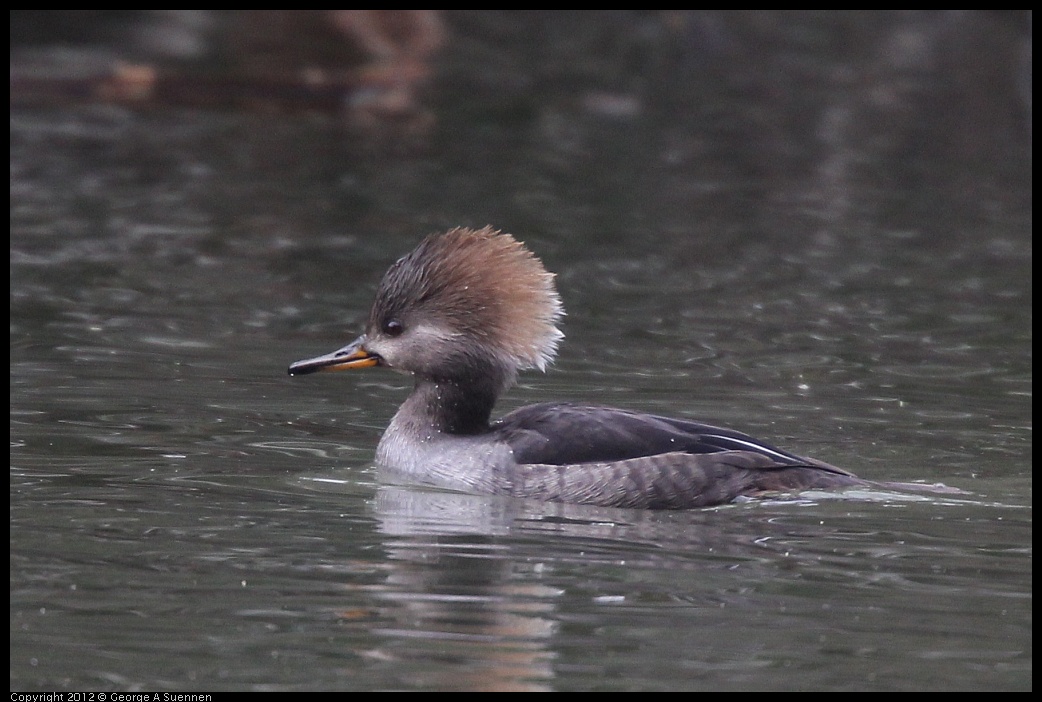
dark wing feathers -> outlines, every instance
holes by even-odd
[[[493,425],[493,430],[510,445],[518,462],[563,465],[596,462],[610,462],[674,452],[690,454],[704,454],[725,451],[747,451],[768,457],[779,466],[811,465],[845,474],[842,470],[779,449],[740,432],[684,419],[668,418],[611,408],[552,403],[525,406],[505,416]]]
[[[525,407],[503,417],[491,427],[497,438],[509,444],[519,465],[512,495],[608,506],[656,509],[677,509],[723,504],[743,495],[843,487],[867,484],[851,474],[825,463],[785,452],[742,433],[692,421],[640,414],[617,409],[549,403]]]

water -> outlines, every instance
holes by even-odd
[[[913,155],[873,140],[872,122],[851,117],[822,141],[790,119],[807,106],[786,104],[775,124],[732,122],[758,108],[725,92],[696,111],[681,87],[652,84],[636,90],[636,113],[605,114],[599,92],[584,101],[532,93],[462,103],[467,83],[442,86],[438,126],[418,151],[370,146],[326,119],[170,110],[136,113],[102,106],[11,111],[11,688],[22,690],[317,690],[1031,689],[1031,189],[1029,160],[1013,143],[1024,136],[998,121],[974,151],[935,121],[908,143],[933,144]],[[288,379],[287,363],[333,349],[358,333],[380,273],[424,234],[450,226],[488,223],[516,233],[555,271],[568,314],[561,356],[549,374],[526,373],[500,409],[544,399],[589,400],[731,425],[877,480],[946,482],[967,495],[921,496],[866,492],[843,499],[819,494],[676,513],[643,513],[423,491],[380,483],[370,463],[378,436],[407,390],[408,379],[383,370]],[[853,88],[835,111],[868,109]],[[904,121],[880,133],[907,135]],[[712,76],[688,89],[713,89]]]

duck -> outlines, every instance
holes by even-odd
[[[461,227],[428,236],[390,267],[381,280],[362,335],[334,352],[291,363],[289,375],[383,367],[413,376],[413,389],[394,415],[376,447],[375,464],[394,479],[447,490],[556,502],[636,509],[693,509],[810,490],[841,491],[873,484],[835,465],[784,450],[739,431],[696,421],[591,404],[554,401],[524,406],[493,420],[493,411],[499,397],[514,384],[520,370],[547,370],[564,335],[558,326],[565,312],[552,275],[525,245],[509,234],[487,226],[480,229]]]

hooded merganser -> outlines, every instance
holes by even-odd
[[[376,463],[409,480],[456,490],[594,505],[654,509],[680,509],[715,505],[771,493],[871,485],[848,472],[823,462],[783,451],[740,432],[699,423],[612,408],[561,403],[545,403],[523,407],[495,421],[489,421],[497,397],[513,384],[518,369],[547,368],[563,335],[556,325],[564,313],[551,273],[515,238],[487,227],[480,230],[461,228],[428,237],[393,265],[382,278],[363,336],[333,353],[291,364],[289,374],[384,366],[415,376],[415,387],[390,422],[377,447]]]

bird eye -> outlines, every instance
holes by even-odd
[[[388,319],[383,322],[381,329],[383,333],[391,337],[396,337],[402,334],[404,330],[404,327],[402,323],[396,319]]]

